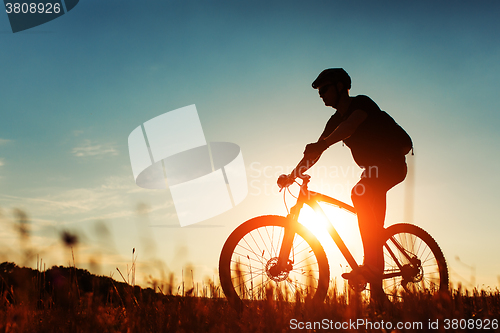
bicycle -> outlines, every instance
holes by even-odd
[[[228,301],[236,308],[241,308],[246,300],[256,300],[269,299],[289,301],[311,300],[321,302],[325,299],[329,286],[330,273],[328,261],[324,249],[316,237],[297,220],[304,203],[308,205],[317,213],[329,221],[319,203],[323,201],[356,215],[354,207],[334,198],[308,190],[310,176],[302,173],[306,159],[304,158],[293,172],[295,182],[301,186],[297,201],[286,217],[272,215],[255,217],[238,226],[230,235],[223,246],[219,262],[219,274],[221,286]],[[384,232],[384,256],[383,289],[389,299],[402,297],[403,293],[429,292],[443,292],[448,290],[448,271],[446,261],[438,244],[426,231],[414,225],[402,223],[389,226]],[[366,288],[367,278],[332,224],[328,223],[326,227],[329,234],[352,269],[360,278],[349,282],[350,286],[359,292]],[[292,183],[288,183],[280,189],[288,188]],[[302,180],[301,184],[295,181],[295,177]]]

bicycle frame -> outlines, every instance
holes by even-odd
[[[300,186],[300,192],[296,204],[290,209],[290,213],[286,216],[292,222],[291,225],[298,223],[298,217],[303,206],[305,203],[309,206],[318,214],[323,217],[326,221],[330,222],[324,211],[319,204],[321,201],[338,207],[356,215],[354,207],[343,202],[323,194],[312,191],[309,191],[307,187],[309,180],[308,178],[303,178],[303,182]],[[360,267],[336,230],[332,223],[327,223],[326,227],[329,234],[347,261],[350,266],[354,269]],[[285,234],[283,240],[279,256],[279,265],[283,265],[282,267],[287,264],[295,232],[293,228],[285,229]]]
[[[329,220],[324,211],[319,204],[321,201],[338,207],[356,215],[356,212],[354,207],[341,201],[320,193],[308,190],[309,178],[304,177],[301,186],[297,202],[291,209],[287,217],[291,222],[292,226],[298,223],[298,218],[303,205],[306,204],[327,221],[326,228],[330,236],[337,246],[350,266],[353,270],[359,267],[356,261],[333,225]],[[295,232],[292,227],[285,230],[285,233],[280,251],[279,257],[278,266],[283,268],[287,265]],[[383,245],[396,263],[400,271],[389,273],[384,273],[382,279],[392,278],[397,276],[401,276],[401,271],[403,267],[391,249],[387,245]],[[392,242],[397,249],[410,261],[412,258],[395,239],[391,237]]]

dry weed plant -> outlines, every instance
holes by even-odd
[[[42,268],[42,263],[37,261],[37,269],[20,267],[11,262],[0,263],[0,332],[218,332],[290,332],[290,321],[294,319],[300,322],[312,322],[326,319],[336,322],[363,319],[374,321],[408,322],[415,321],[426,323],[430,320],[459,319],[499,319],[500,307],[500,293],[498,289],[480,290],[476,289],[468,290],[459,285],[447,293],[428,293],[411,294],[395,297],[389,305],[381,308],[373,306],[368,300],[345,285],[339,288],[336,278],[332,280],[325,301],[320,304],[312,302],[307,290],[314,289],[314,280],[310,278],[308,287],[296,293],[293,300],[289,301],[289,290],[277,287],[271,283],[257,290],[246,287],[240,270],[235,280],[240,284],[242,294],[250,293],[251,299],[240,312],[230,307],[217,283],[210,278],[203,281],[200,289],[193,279],[192,269],[187,268],[183,274],[181,285],[176,285],[174,274],[169,274],[167,281],[151,279],[151,288],[136,287],[122,275],[123,281],[115,281],[110,277],[94,275],[85,270],[77,268],[77,261],[69,267]],[[29,235],[27,214],[18,213],[20,238],[25,240]],[[78,244],[78,237],[68,232],[61,235],[61,240],[71,252]],[[23,251],[27,257],[33,258],[33,251],[24,247]],[[189,276],[185,285],[184,275]]]

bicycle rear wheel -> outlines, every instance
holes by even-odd
[[[436,241],[424,230],[414,225],[408,224],[396,224],[386,229],[386,235],[384,245],[384,258],[385,264],[383,286],[385,293],[391,298],[396,298],[401,297],[403,293],[436,292],[442,292],[448,290],[449,279],[447,265],[443,254]]]
[[[302,301],[306,299],[312,299],[316,301],[323,301],[329,285],[329,267],[326,255],[318,240],[303,226],[298,223],[292,223],[296,233],[292,245],[286,270],[277,270],[277,264],[285,229],[292,227],[290,221],[281,216],[260,216],[252,219],[244,223],[234,230],[226,241],[222,250],[219,263],[220,282],[225,295],[230,303],[238,309],[248,300],[259,300],[268,299],[290,301]]]

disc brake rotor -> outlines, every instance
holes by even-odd
[[[289,260],[288,259],[287,263],[284,268],[282,268],[278,267],[278,262],[279,258],[278,257],[274,257],[269,260],[266,264],[266,273],[268,277],[272,280],[276,282],[280,282],[285,280],[288,278],[289,272],[293,269],[292,264],[293,263]]]

